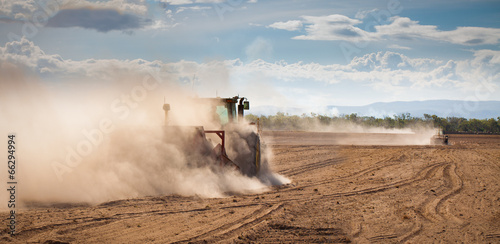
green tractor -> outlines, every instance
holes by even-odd
[[[250,177],[257,176],[261,167],[261,142],[259,132],[258,123],[245,123],[244,118],[244,110],[249,110],[250,104],[248,100],[243,97],[236,96],[231,98],[198,98],[194,99],[194,105],[200,113],[208,114],[213,124],[216,124],[215,128],[207,130],[202,126],[174,126],[168,125],[168,115],[171,110],[170,105],[166,103],[162,106],[165,113],[164,140],[167,142],[178,146],[186,156],[193,159],[188,162],[195,162],[190,166],[204,166],[208,163],[217,164],[217,167],[231,167]]]

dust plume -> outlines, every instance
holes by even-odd
[[[336,144],[347,145],[428,145],[432,144],[432,137],[437,134],[437,129],[429,125],[416,125],[403,128],[390,128],[370,126],[365,126],[349,122],[333,123],[330,125],[321,125],[317,120],[311,128],[311,131],[336,133],[337,135],[335,139]]]
[[[307,116],[286,115],[278,112],[277,116],[261,117],[265,129],[273,131],[299,131],[316,132],[319,137],[315,138],[309,139],[307,143],[321,144],[362,145],[425,145],[440,144],[438,135],[442,133],[440,129],[434,127],[430,121],[415,120],[410,123],[406,123],[402,128],[391,128],[389,122],[385,121],[374,123],[370,123],[369,119],[375,120],[375,118],[363,118],[353,121],[340,117],[316,116],[311,117]],[[287,143],[285,140],[279,143]],[[271,137],[270,139],[276,141]],[[273,134],[272,132],[267,134]]]
[[[162,106],[165,98],[172,107],[168,123],[173,126],[185,127],[192,129],[202,125],[207,130],[220,128],[199,104],[193,102],[195,95],[172,81],[173,77],[158,76],[142,73],[122,74],[118,71],[111,75],[112,79],[101,81],[84,80],[50,81],[41,81],[18,67],[3,63],[1,68],[0,93],[0,132],[6,137],[8,133],[16,133],[18,199],[22,202],[53,203],[57,202],[74,203],[80,202],[97,203],[112,200],[153,195],[172,194],[206,197],[224,197],[228,193],[264,192],[271,184],[285,184],[288,180],[270,171],[266,154],[262,153],[263,166],[260,174],[255,177],[249,177],[231,168],[219,167],[213,153],[194,148],[189,136],[179,130],[166,130]],[[238,129],[227,135],[227,154],[232,159],[245,159],[245,154],[252,150],[250,145],[233,145],[256,131],[253,126],[240,124]],[[202,141],[210,148],[220,142]],[[0,141],[1,148],[6,148],[7,139]],[[6,179],[6,170],[0,170],[2,179]],[[0,201],[7,202],[6,194],[2,193]],[[0,156],[6,158],[4,149]]]

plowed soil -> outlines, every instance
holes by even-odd
[[[94,206],[80,204],[31,205],[17,213],[17,235],[12,237],[7,234],[6,225],[2,225],[1,242],[38,243],[186,243],[190,242],[283,243],[433,243],[437,242],[454,243],[500,243],[500,136],[488,135],[450,135],[450,146],[436,146],[393,145],[389,143],[380,143],[395,135],[314,133],[302,132],[264,132],[264,139],[273,153],[273,170],[291,179],[292,184],[268,189],[266,193],[247,195],[235,195],[224,198],[208,199],[178,196],[156,196],[107,202]],[[340,138],[349,138],[348,143],[338,143]],[[4,211],[0,216],[4,222],[8,215]],[[363,138],[373,139],[372,145]]]

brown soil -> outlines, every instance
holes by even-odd
[[[267,133],[263,134],[274,154],[273,163],[274,170],[292,179],[292,184],[274,188],[262,194],[240,195],[215,199],[203,199],[195,197],[160,196],[112,201],[93,206],[62,204],[48,206],[32,205],[27,209],[19,210],[17,217],[17,235],[10,238],[4,224],[0,242],[71,243],[90,243],[201,242],[274,243],[278,242],[331,243],[355,242],[360,243],[396,243],[400,242],[417,243],[454,242],[467,243],[500,243],[500,136],[476,135],[450,135],[450,146],[412,146],[336,145],[335,139],[339,134],[296,132]],[[354,142],[369,138],[384,140],[390,135],[356,134],[350,139]],[[5,221],[8,213],[2,213],[0,217]]]

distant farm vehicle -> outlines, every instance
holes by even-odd
[[[443,131],[441,130],[437,130],[437,132],[431,139],[431,145],[447,145],[449,144],[448,139],[448,135],[444,135]]]

